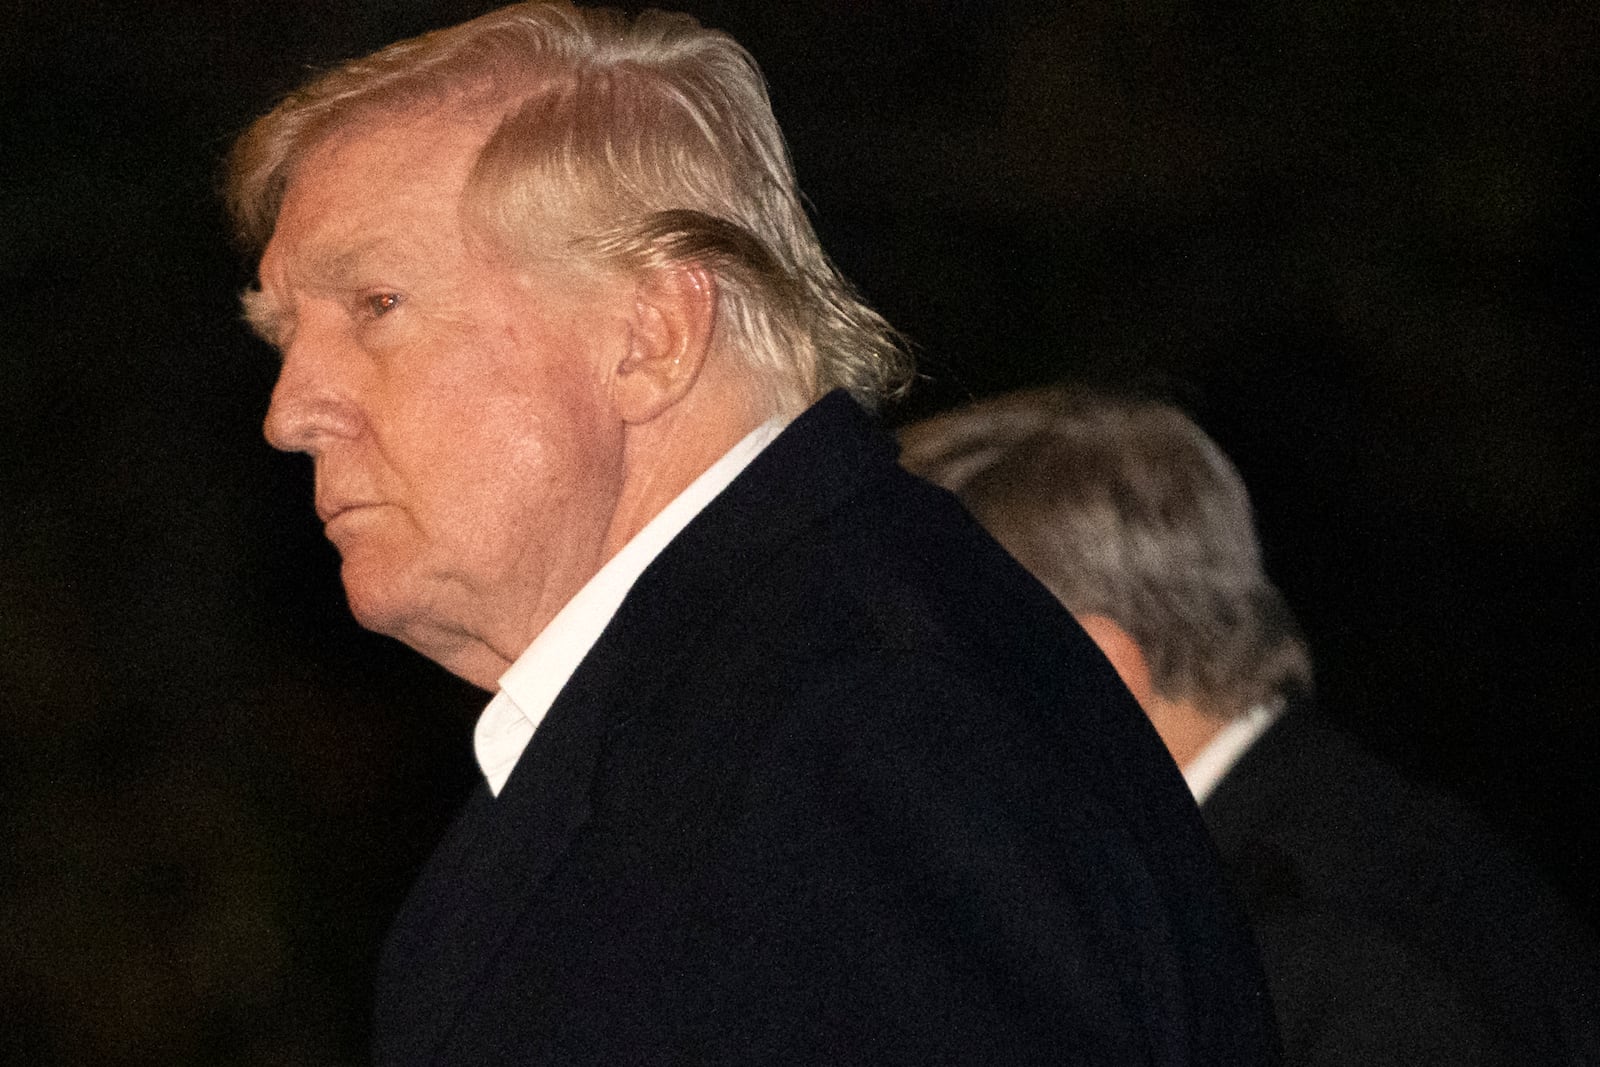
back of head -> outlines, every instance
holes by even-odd
[[[1309,690],[1312,666],[1286,603],[1264,575],[1248,496],[1237,471],[1214,442],[1178,409],[1163,403],[1048,388],[1009,394],[922,422],[902,432],[905,466],[956,493],[979,521],[1077,616],[1105,615],[1135,638],[1148,661],[1154,686],[1164,698],[1190,700],[1209,714],[1228,718]]]
[[[847,388],[867,407],[906,388],[911,373],[900,336],[861,301],[824,254],[802,206],[788,154],[756,63],[736,41],[685,16],[649,11],[632,20],[619,12],[553,3],[515,4],[462,24],[403,41],[323,74],[290,95],[240,137],[230,157],[226,194],[241,241],[254,253],[265,247],[296,164],[323,142],[420,112],[449,108],[499,121],[482,150],[462,205],[463,217],[494,251],[516,260],[561,259],[631,272],[691,261],[713,271],[719,286],[717,345],[749,363],[778,410],[794,411],[833,387]]]

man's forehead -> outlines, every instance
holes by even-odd
[[[356,111],[321,134],[302,154],[303,166],[371,165],[409,173],[414,165],[426,164],[433,168],[469,165],[500,122],[497,113],[446,106],[389,111],[368,106]]]
[[[443,116],[427,115],[347,127],[320,140],[289,172],[274,227],[261,261],[264,270],[274,258],[291,251],[297,266],[322,274],[338,274],[386,249],[403,254],[405,246],[419,240],[418,226],[437,223],[456,210],[487,132],[479,125]]]
[[[280,222],[290,214],[349,213],[367,205],[380,206],[410,199],[437,201],[441,196],[459,197],[493,128],[458,113],[430,112],[418,114],[358,116],[324,135],[288,168],[278,214]]]

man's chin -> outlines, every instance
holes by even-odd
[[[346,564],[343,574],[347,604],[352,615],[363,628],[398,640],[430,660],[452,669],[450,662],[462,639],[462,632],[451,620],[439,616],[432,605],[405,581],[391,573],[372,575]]]
[[[355,619],[363,628],[392,637],[399,637],[415,614],[415,605],[403,593],[404,584],[391,575],[379,575],[346,559],[341,572],[348,608]]]

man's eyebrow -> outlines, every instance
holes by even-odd
[[[422,259],[422,253],[407,236],[377,235],[347,244],[338,243],[325,247],[307,248],[300,257],[301,279],[310,287],[341,288],[362,275],[375,270],[384,271],[411,260]]]
[[[286,314],[277,301],[253,284],[239,293],[244,320],[259,338],[273,347],[280,347]]]
[[[303,255],[302,276],[306,285],[314,288],[335,287],[356,272],[365,258],[369,257],[378,242],[368,241],[352,248],[313,248]],[[292,312],[256,282],[239,293],[244,320],[258,337],[273,347],[282,347],[285,329],[292,324]]]
[[[374,238],[360,242],[352,247],[312,248],[302,255],[301,272],[302,284],[313,289],[336,289],[348,284],[351,279],[385,260],[384,250],[393,244],[392,240]],[[293,325],[293,312],[264,290],[256,283],[240,292],[240,301],[244,320],[258,337],[270,345],[281,348],[284,341],[285,329]]]
[[[369,241],[357,246],[339,249],[313,249],[305,254],[302,265],[306,282],[313,287],[338,286],[358,271],[360,267],[370,256],[378,242]]]

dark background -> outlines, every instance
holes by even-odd
[[[827,248],[877,305],[919,343],[924,379],[897,421],[1006,388],[1064,378],[1156,388],[1178,397],[1236,458],[1256,496],[1270,567],[1310,632],[1325,709],[1394,763],[1471,801],[1592,920],[1600,913],[1593,775],[1597,743],[1590,517],[1594,492],[1600,159],[1600,28],[1593,3],[1413,4],[1364,0],[788,3],[708,1],[689,8],[742,40],[762,62]],[[0,1058],[9,1063],[319,1064],[360,1059],[367,970],[386,917],[473,772],[468,741],[483,696],[349,620],[310,501],[307,463],[270,452],[258,437],[274,362],[239,326],[234,298],[250,272],[230,248],[213,189],[230,136],[317,65],[480,12],[484,4],[381,1],[0,3],[0,643]]]

